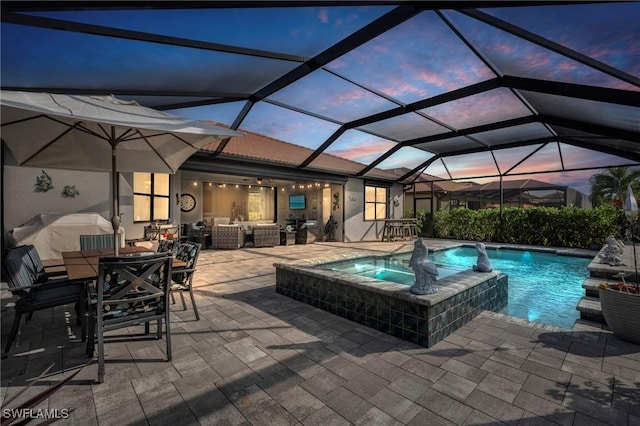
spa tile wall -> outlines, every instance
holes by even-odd
[[[276,268],[276,291],[287,296],[356,322],[423,346],[430,347],[469,321],[483,310],[499,311],[506,305],[508,297],[507,275],[492,277],[431,307],[417,303],[396,298],[391,294],[384,294],[353,286],[328,277],[305,274],[304,271],[294,271],[286,269]]]

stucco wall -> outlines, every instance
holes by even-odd
[[[344,218],[345,240],[347,242],[370,241],[381,240],[384,227],[384,220],[370,221],[364,221],[364,191],[365,181],[358,179],[349,179],[344,188]],[[396,208],[391,201],[388,207],[390,209],[389,214],[389,218],[402,218],[404,209],[402,185],[394,185],[389,190],[390,199],[396,195],[401,195],[398,198],[399,204]]]
[[[34,192],[35,179],[42,174],[42,168],[23,167],[5,165],[2,181],[4,196],[4,209],[2,219],[4,248],[8,246],[10,230],[22,224],[36,215],[44,212],[61,213],[71,213],[94,212],[109,220],[112,214],[111,189],[111,174],[107,172],[88,172],[46,168],[46,173],[51,177],[54,188],[46,192]],[[120,209],[123,229],[124,227],[126,239],[143,237],[145,223],[133,224],[132,173],[120,173]],[[74,185],[79,193],[75,198],[66,198],[60,195],[65,185]],[[180,211],[172,195],[171,217],[177,218]],[[175,187],[180,184],[179,173],[172,179],[172,194],[176,194]]]

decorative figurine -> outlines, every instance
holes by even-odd
[[[76,195],[79,195],[79,192],[74,185],[66,185],[63,190],[62,192],[62,196],[66,198],[75,198]]]
[[[491,266],[490,261],[486,252],[486,246],[482,243],[478,243],[475,245],[477,252],[477,260],[476,265],[473,265],[473,270],[480,272],[491,272],[492,270]]]
[[[608,264],[612,266],[619,266],[623,264],[619,256],[623,254],[624,244],[616,239],[612,236],[606,237],[607,246],[603,250],[603,252],[598,254],[598,257],[601,259],[599,263],[604,263]]]
[[[409,265],[413,270],[415,274],[415,283],[410,289],[411,292],[418,295],[433,294],[439,290],[433,285],[433,283],[438,275],[437,267],[432,261],[427,258],[428,254],[428,249],[422,237],[419,237],[414,244],[414,250],[410,259]]]
[[[341,193],[337,192],[333,194],[333,203],[332,208],[334,211],[339,209],[340,205],[339,204],[340,198],[340,194]]]
[[[327,235],[327,241],[335,241],[335,234],[337,227],[338,222],[334,219],[332,215],[331,215],[325,225],[325,232]]]
[[[50,176],[43,170],[41,170],[42,174],[36,178],[36,182],[34,191],[37,192],[46,192],[54,188],[52,184],[52,180]]]

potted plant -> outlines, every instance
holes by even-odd
[[[627,219],[630,223],[633,249],[634,266],[635,276],[634,274],[635,284],[629,284],[624,282],[617,284],[603,284],[599,286],[599,295],[601,306],[602,314],[607,324],[611,329],[614,335],[621,339],[635,343],[640,345],[640,286],[638,282],[638,272],[635,243],[634,224],[638,216],[638,206],[630,185],[628,185],[624,206],[625,214]]]

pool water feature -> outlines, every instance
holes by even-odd
[[[576,307],[584,292],[582,284],[589,274],[587,267],[591,258],[558,255],[553,252],[530,251],[501,248],[497,249],[487,248],[487,252],[493,268],[507,274],[509,278],[509,290],[508,305],[500,312],[507,315],[564,328],[571,329],[579,314]],[[376,257],[357,259],[351,261],[326,264],[322,267],[338,271],[360,275],[411,286],[415,281],[414,273],[408,265],[412,253],[403,253],[382,258]],[[429,258],[438,266],[439,280],[461,271],[471,269],[477,260],[476,248],[464,246],[430,253]]]

